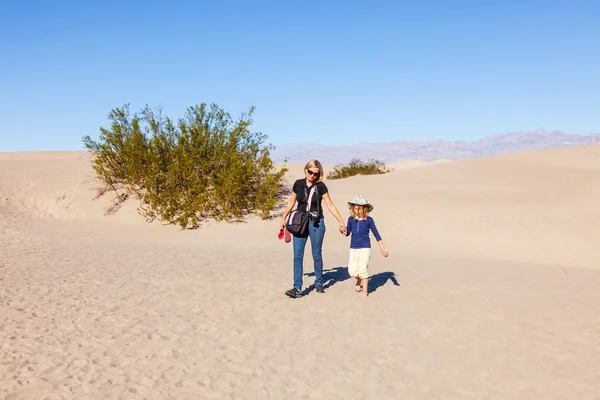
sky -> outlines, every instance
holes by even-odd
[[[540,128],[582,134],[600,131],[600,1],[509,0],[319,1],[176,1],[59,1],[0,0],[0,151],[57,150],[83,150],[82,136],[99,137],[100,127],[109,127],[108,112],[127,103],[133,111],[162,105],[165,114],[176,121],[190,105],[217,103],[235,119],[255,105],[253,131],[262,132],[273,145],[303,142],[345,145],[402,140],[475,140],[494,134],[531,131]]]

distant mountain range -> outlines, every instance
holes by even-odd
[[[512,133],[489,136],[477,141],[448,141],[444,140],[428,141],[414,141],[410,140],[379,143],[361,143],[353,145],[322,145],[314,143],[300,143],[277,146],[271,153],[272,159],[279,162],[286,159],[291,162],[303,162],[313,158],[329,164],[345,163],[354,158],[359,157],[364,160],[376,159],[388,163],[393,163],[417,159],[427,161],[442,159],[460,159],[528,150],[595,144],[600,144],[600,134],[570,134],[559,131],[548,131],[540,129],[535,131],[522,133]]]

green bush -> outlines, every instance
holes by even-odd
[[[365,162],[358,158],[353,158],[347,165],[337,164],[327,177],[329,179],[340,179],[357,175],[370,175],[383,174],[393,172],[393,168],[388,168],[385,163],[373,159],[367,162]]]
[[[83,137],[84,145],[93,155],[92,165],[99,179],[117,193],[117,198],[122,201],[132,194],[142,201],[138,211],[149,220],[158,219],[187,228],[198,227],[202,219],[210,218],[229,221],[239,219],[250,213],[260,214],[263,219],[269,217],[271,210],[276,207],[283,188],[283,176],[287,169],[276,170],[270,156],[271,145],[264,147],[265,135],[250,132],[254,107],[235,121],[224,110],[213,104],[209,107],[204,103],[187,109],[185,115],[176,122],[164,116],[160,108],[153,110],[147,107],[131,117],[128,105],[112,110],[108,116],[112,123],[110,129],[100,128],[101,134],[97,143],[88,136]]]

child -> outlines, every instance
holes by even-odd
[[[364,196],[359,194],[355,196],[353,200],[348,203],[351,215],[348,219],[346,230],[346,236],[351,235],[350,254],[349,258],[348,269],[350,276],[356,278],[355,291],[362,292],[364,298],[368,298],[368,272],[367,268],[369,263],[371,252],[371,246],[369,232],[372,232],[379,245],[381,252],[384,257],[388,257],[389,253],[385,249],[380,235],[376,228],[374,220],[367,215],[374,209]]]

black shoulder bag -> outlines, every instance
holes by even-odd
[[[307,203],[306,210],[302,210],[296,209],[291,212],[286,225],[286,229],[294,236],[303,236],[305,233],[307,228],[309,217],[310,207],[313,195],[317,185],[313,184],[310,191],[310,196],[304,187]]]

